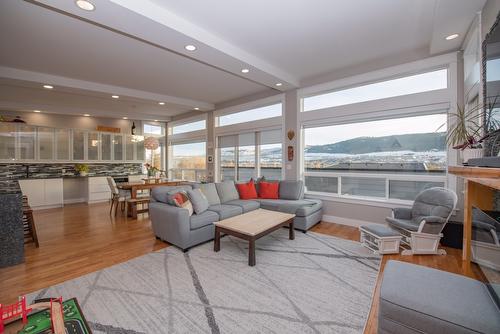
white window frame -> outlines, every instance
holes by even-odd
[[[324,172],[306,172],[304,160],[304,128],[344,124],[395,118],[430,115],[447,111],[448,115],[448,130],[455,120],[450,114],[455,112],[458,99],[458,69],[459,57],[457,53],[452,53],[392,67],[297,90],[300,108],[297,112],[298,122],[300,130],[298,141],[300,145],[297,155],[300,166],[299,172],[301,180],[305,180],[305,176],[325,176]],[[387,80],[423,73],[446,68],[448,77],[447,88],[443,89],[350,104],[303,112],[303,99],[306,97]],[[387,188],[385,198],[366,197],[342,195],[339,182],[338,194],[318,192],[305,192],[308,197],[354,203],[382,203],[387,206],[400,205],[411,205],[411,201],[389,199]],[[436,182],[444,182],[445,186],[455,191],[457,187],[457,178],[447,172],[442,175],[426,175],[425,180]],[[447,152],[447,165],[453,165],[457,163],[458,153],[449,146]],[[420,181],[423,176],[400,173],[407,181]],[[397,176],[391,174],[390,178],[386,178],[386,188],[389,181]],[[337,172],[325,172],[331,177]],[[372,173],[379,178],[383,174]],[[341,176],[349,173],[337,173]]]

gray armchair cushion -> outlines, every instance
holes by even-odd
[[[221,203],[225,203],[230,201],[239,199],[239,194],[236,188],[234,181],[224,181],[226,182],[217,183],[215,184]]]
[[[297,180],[299,181],[280,181],[279,184],[279,197],[280,199],[289,200],[298,200],[303,198],[304,194],[304,184],[302,180]]]
[[[450,190],[442,188],[434,187],[436,188],[430,188],[423,191],[418,195],[415,200],[412,209],[412,217],[431,216],[436,216],[440,217],[447,218],[453,209],[454,207],[454,199]]]
[[[410,220],[412,217],[412,209],[410,208],[395,208],[391,211],[393,211],[393,214],[394,218],[399,219],[403,219]]]
[[[224,204],[238,206],[242,208],[243,212],[244,213],[258,209],[260,207],[260,203],[256,201],[250,200],[235,200],[227,202]]]
[[[195,188],[199,188],[207,198],[209,205],[216,205],[221,203],[216,187],[214,183],[209,183],[207,184],[199,184],[195,185]]]
[[[224,204],[220,204],[218,205],[213,205],[209,206],[208,210],[217,213],[219,217],[219,220],[223,220],[231,217],[239,215],[243,213],[243,209],[239,206],[230,205]]]
[[[386,217],[386,220],[389,224],[390,225],[394,227],[412,231],[417,232],[420,225],[416,223],[412,220],[406,219],[399,219],[390,217]]]
[[[195,189],[189,190],[187,192],[188,196],[192,204],[194,212],[198,215],[204,212],[208,209],[209,205],[208,201],[206,197],[201,190],[201,189],[197,188],[199,189]]]
[[[190,229],[193,230],[212,224],[217,221],[220,219],[219,218],[218,214],[212,211],[206,211],[200,214],[195,214],[190,217]]]

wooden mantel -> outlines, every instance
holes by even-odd
[[[472,218],[472,208],[475,207],[485,210],[492,210],[494,206],[494,194],[496,190],[500,190],[500,168],[469,167],[461,166],[448,166],[448,172],[464,179],[465,186],[464,201],[463,249],[462,259],[470,263],[471,257]]]

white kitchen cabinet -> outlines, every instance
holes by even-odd
[[[40,209],[63,206],[63,179],[27,179],[25,180],[19,180],[19,184],[21,188],[23,195],[27,196],[29,204],[33,209]]]
[[[111,197],[111,192],[110,188],[108,184],[107,177],[89,177],[87,182],[88,188],[88,194],[87,203],[92,203],[109,201]]]

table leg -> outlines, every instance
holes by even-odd
[[[220,251],[220,234],[221,234],[218,228],[219,227],[215,227],[215,231],[214,246],[214,251],[216,252]]]
[[[295,239],[294,224],[294,219],[291,219],[289,225],[289,238],[290,240],[294,240]]]
[[[255,238],[254,240],[253,238],[249,240],[249,263],[248,261],[249,266],[255,266],[256,262],[255,251]]]

